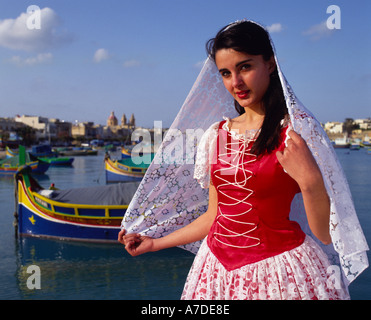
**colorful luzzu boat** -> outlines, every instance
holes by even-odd
[[[137,153],[137,151],[134,152],[134,154],[133,154],[133,150],[135,146],[136,145],[126,145],[121,148],[121,159],[125,159],[130,158],[133,156],[135,157]],[[156,151],[153,145],[144,145],[144,147],[147,151],[146,150],[145,154],[153,153],[157,152]]]
[[[141,181],[149,165],[153,159],[154,154],[148,154],[141,157],[129,157],[124,159],[118,160],[113,160],[106,154],[105,160],[106,183],[118,182]],[[138,159],[138,161],[135,160]]]
[[[74,160],[74,158],[68,157],[54,157],[50,158],[46,157],[41,157],[43,158],[38,158],[45,162],[49,163],[52,166],[71,166]]]
[[[0,161],[0,174],[5,175],[12,175],[16,173],[21,165],[25,164],[30,167],[33,173],[42,174],[46,172],[49,168],[50,164],[34,157],[31,155],[25,152],[23,156],[24,156],[24,160],[22,160],[20,155],[16,155],[10,158],[5,159]]]
[[[126,159],[131,157],[131,149],[133,148],[127,147],[122,147],[121,151],[121,155],[122,159]]]
[[[31,155],[46,163],[49,163],[50,166],[69,166],[73,164],[74,158],[66,157],[54,157],[55,153],[50,153],[46,156],[38,157],[33,154],[31,154]],[[7,147],[6,150],[6,158],[10,158],[17,157],[18,155],[18,150],[13,150]]]
[[[10,149],[7,145],[6,150],[6,158],[11,158],[18,155],[18,151],[16,150]]]
[[[22,236],[44,237],[71,240],[95,242],[116,242],[122,218],[140,182],[132,182],[84,188],[79,188],[64,190],[44,190],[32,176],[28,166],[23,166],[17,173],[15,177],[17,185],[16,221],[18,234]]]

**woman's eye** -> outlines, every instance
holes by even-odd
[[[250,68],[252,66],[249,64],[245,64],[241,66],[241,70],[246,70]]]
[[[228,71],[224,71],[220,72],[220,73],[222,77],[226,77],[230,75],[230,72]]]

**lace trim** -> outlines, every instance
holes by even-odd
[[[225,131],[229,132],[233,138],[234,139],[239,140],[243,139],[244,140],[252,140],[256,139],[259,134],[261,130],[261,128],[248,130],[244,133],[239,134],[236,130],[232,130],[230,129],[231,119],[228,117],[223,117],[224,120],[226,120],[222,127]],[[286,128],[288,126],[292,127],[289,115],[286,115],[284,119],[282,119],[280,123],[282,128]]]
[[[238,131],[230,129],[231,119],[228,117],[223,117],[224,121],[225,119],[227,121],[223,124],[222,129],[223,129],[231,134],[232,138],[236,140],[243,140],[248,141],[255,140],[260,132],[262,130],[260,129],[254,129],[248,130],[244,133],[238,133]]]
[[[208,188],[210,183],[210,174],[212,159],[216,144],[216,140],[218,133],[219,122],[216,122],[207,129],[201,139],[197,149],[197,153],[196,158],[193,177],[195,178],[202,188]]]

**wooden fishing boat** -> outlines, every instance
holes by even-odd
[[[361,147],[359,143],[354,142],[353,144],[352,142],[349,148],[351,150],[360,150]]]
[[[18,155],[18,150],[14,150],[10,148],[7,145],[6,150],[6,158],[11,158]]]
[[[38,174],[42,174],[46,172],[49,168],[50,164],[39,159],[24,151],[23,155],[24,159],[20,159],[23,157],[21,155],[17,155],[0,161],[0,174],[7,174],[9,175],[14,174],[18,171],[20,166],[24,163],[31,168],[32,172]],[[20,149],[25,147],[20,146]]]
[[[131,157],[132,146],[126,146],[121,148],[121,155],[122,159],[126,159]]]
[[[139,155],[137,151],[134,151],[134,154],[133,151],[135,145],[127,145],[122,147],[121,148],[121,159],[125,159],[129,158],[133,156],[135,157]],[[149,154],[156,153],[156,151],[153,145],[145,145],[144,147],[146,151],[144,152],[139,152],[139,153],[142,157],[143,154]]]
[[[56,151],[59,154],[57,155],[66,156],[85,156],[96,155],[98,154],[98,150],[94,150],[90,148],[78,147],[67,147],[65,148],[57,148]]]
[[[333,147],[336,148],[348,148],[350,147],[350,143],[348,137],[346,136],[341,137],[343,138],[336,138],[333,144]]]
[[[41,159],[41,160],[50,164],[50,166],[69,166],[73,164],[74,158],[68,157],[50,157],[52,158],[47,157],[38,158]]]
[[[36,157],[39,159],[43,161],[44,162],[49,163],[50,166],[69,166],[73,164],[74,158],[64,157],[51,157],[45,156],[47,157]],[[18,156],[18,151],[13,150],[7,147],[6,152],[6,156],[7,158],[11,158],[15,156]],[[55,155],[55,153],[51,153],[54,155]],[[34,156],[33,153],[32,156]]]
[[[69,240],[95,242],[116,242],[122,219],[131,200],[140,182],[123,183],[84,188],[79,188],[63,190],[49,190],[42,188],[32,176],[28,166],[23,166],[17,173],[15,177],[17,186],[16,221],[18,235],[24,236],[41,237]]]
[[[105,162],[106,183],[118,182],[137,181],[141,181],[148,167],[153,160],[154,154],[148,154],[141,157],[131,157],[119,160],[112,160],[106,153]]]
[[[47,144],[43,144],[45,145],[38,145],[32,146],[32,148],[30,152],[32,155],[39,158],[40,157],[56,157],[57,155],[57,153],[53,151],[52,150],[51,146]]]

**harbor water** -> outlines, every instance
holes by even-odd
[[[30,238],[15,238],[13,223],[14,205],[14,182],[11,177],[0,177],[0,300],[30,300],[34,299],[59,300],[98,299],[109,300],[178,300],[182,292],[185,280],[195,255],[178,248],[174,248],[154,253],[150,253],[134,258],[128,255],[120,244],[97,244]],[[336,149],[348,179],[359,219],[369,244],[371,243],[371,154],[367,154],[366,150],[351,151],[347,149]],[[58,189],[99,185],[105,184],[103,153],[96,156],[76,157],[72,167],[52,167],[43,175],[38,177],[40,184],[47,188],[53,182]],[[371,271],[369,267],[350,286],[351,298],[358,300],[371,300]],[[32,272],[27,269],[31,266],[40,267],[40,289],[29,289],[28,280]]]

